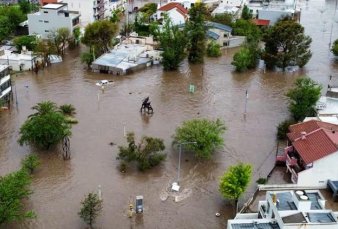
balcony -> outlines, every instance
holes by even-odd
[[[291,175],[291,181],[295,184],[297,184],[298,179],[298,175],[296,171],[292,168],[290,169]]]
[[[282,163],[286,162],[286,156],[289,152],[293,152],[294,149],[293,146],[289,146],[285,148],[284,147],[284,151],[282,150],[280,151],[278,150],[276,158],[276,162],[278,163],[278,162]]]
[[[289,166],[298,166],[299,168],[298,163],[298,159],[296,157],[292,156],[290,156],[290,153],[287,153],[286,156],[286,165]]]

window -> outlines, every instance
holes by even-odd
[[[43,11],[43,13],[48,13],[48,11]]]
[[[39,20],[39,22],[43,22],[43,20]]]
[[[49,23],[49,21],[44,21],[44,23]]]
[[[46,33],[50,32],[48,31],[50,30],[45,30]]]

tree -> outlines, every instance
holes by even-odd
[[[222,24],[226,25],[231,26],[233,19],[233,15],[228,13],[220,13],[222,14],[217,14],[209,19],[211,19],[211,21]]]
[[[288,137],[287,136],[289,126],[294,124],[297,123],[293,120],[291,119],[287,119],[285,120],[280,123],[279,124],[277,128],[277,139],[280,140],[284,140]]]
[[[146,3],[145,5],[138,10],[140,12],[138,16],[140,17],[140,21],[143,23],[147,23],[150,22],[150,16],[154,14],[157,10],[157,3]]]
[[[338,39],[336,40],[335,40],[333,44],[331,49],[332,53],[336,56],[338,56]]]
[[[76,108],[71,104],[63,104],[65,105],[61,105],[59,108],[61,112],[65,115],[71,116],[75,114],[76,114]]]
[[[75,45],[78,45],[80,41],[81,33],[81,31],[79,27],[76,27],[73,31],[73,38],[75,42],[74,41]]]
[[[174,26],[170,20],[170,18],[166,17],[164,25],[161,31],[158,36],[160,42],[160,46],[163,51],[161,54],[162,58],[162,63],[165,70],[177,70],[180,64],[186,56],[185,51],[187,43],[186,35],[185,35],[184,31],[179,30],[178,26]]]
[[[98,20],[86,26],[84,35],[82,38],[82,43],[83,43],[88,46],[91,50],[94,50],[95,54],[100,55],[104,53],[109,51],[109,50],[112,46],[112,41],[116,32],[117,32],[117,25],[113,23],[108,20]]]
[[[305,78],[298,78],[295,82],[294,87],[288,91],[286,95],[289,99],[290,104],[289,105],[289,110],[296,121],[302,121],[305,117],[310,116],[315,116],[316,114],[315,105],[321,96],[321,92],[322,86],[318,84],[306,76]]]
[[[238,201],[241,195],[245,192],[247,187],[250,182],[252,174],[252,166],[249,164],[240,163],[234,166],[230,166],[220,179],[219,190],[222,196],[227,199],[234,200],[235,202],[236,210],[238,209],[237,204],[238,206]]]
[[[250,43],[246,43],[245,46],[240,49],[239,52],[235,53],[233,60],[231,64],[235,66],[236,67],[236,71],[241,72],[246,71],[246,70],[255,68],[257,64],[257,61],[259,57],[259,53],[260,51],[258,47],[258,43],[253,41]]]
[[[22,168],[27,170],[30,174],[33,173],[34,170],[40,165],[40,161],[37,155],[35,154],[30,154],[28,155],[27,155],[21,163],[22,164]]]
[[[188,58],[189,62],[194,64],[197,63],[203,63],[204,59],[204,55],[206,51],[206,37],[205,16],[207,15],[207,11],[205,5],[202,3],[198,3],[194,4],[189,11],[189,20],[186,27],[187,34],[189,41],[188,49],[189,53]]]
[[[207,48],[207,56],[212,57],[218,57],[222,55],[222,53],[220,49],[220,45],[217,43],[213,41],[211,42],[209,42]]]
[[[13,33],[15,29],[20,23],[26,19],[26,15],[22,13],[22,12],[18,6],[12,5],[6,6],[2,5],[2,7],[0,4],[0,42],[5,39]]]
[[[98,195],[94,193],[89,193],[83,201],[81,202],[82,206],[81,210],[78,213],[79,215],[84,221],[86,223],[92,228],[92,226],[95,222],[96,218],[98,217],[102,210],[102,203],[103,201],[99,199]]]
[[[259,28],[254,24],[250,21],[242,19],[239,19],[232,25],[233,29],[233,34],[239,36],[245,36],[248,43],[253,42],[257,42],[260,40],[261,36],[261,32]]]
[[[252,19],[253,16],[251,12],[250,11],[250,10],[247,5],[244,5],[241,16],[241,18],[245,20],[249,20]]]
[[[278,22],[271,28],[267,32],[264,37],[265,45],[265,50],[262,56],[265,62],[267,67],[271,69],[276,66],[282,68],[283,72],[287,66],[292,66],[297,65],[301,68],[309,61],[312,55],[310,50],[310,46],[312,39],[304,34],[304,27],[298,23],[293,20],[289,19],[283,19]]]
[[[49,56],[53,54],[57,54],[57,51],[54,43],[50,40],[45,40],[39,39],[36,44],[34,52],[39,55],[43,58],[43,62],[48,64],[49,66],[50,62]]]
[[[20,9],[23,13],[23,14],[27,14],[31,12],[32,9],[31,4],[28,0],[19,0],[18,2]]]
[[[216,121],[213,121],[205,119],[194,119],[187,121],[183,122],[182,126],[178,127],[175,132],[174,139],[174,143],[189,142],[196,142],[196,144],[189,144],[185,146],[188,149],[195,152],[195,157],[201,158],[208,159],[216,148],[223,146],[224,141],[222,135],[225,132],[226,128],[224,124],[221,120],[217,119]]]
[[[14,44],[19,52],[21,51],[23,46],[25,46],[27,49],[28,50],[32,51],[35,50],[36,44],[36,36],[28,35],[23,35],[25,36],[20,36],[15,38],[14,40]]]
[[[90,66],[93,61],[94,61],[94,57],[92,53],[90,52],[83,52],[82,54],[81,52],[80,60],[81,58],[81,62],[87,64],[87,68],[90,69]]]
[[[161,153],[165,148],[164,144],[162,139],[144,136],[141,140],[139,144],[136,145],[135,140],[135,136],[133,132],[127,133],[127,138],[128,146],[119,146],[119,153],[117,159],[125,162],[129,162],[136,161],[138,165],[139,170],[143,171],[151,168],[158,165],[162,161],[166,158],[165,154]]]
[[[54,44],[58,54],[63,56],[64,54],[65,48],[67,44],[71,39],[71,34],[69,29],[65,27],[60,27],[62,28],[58,28],[55,32],[52,32],[49,36],[50,39],[53,40]]]
[[[36,214],[32,211],[25,211],[25,207],[21,200],[27,199],[31,193],[29,187],[31,183],[31,179],[26,169],[22,168],[18,171],[14,172],[4,176],[0,176],[0,226],[5,223],[13,222],[14,221],[19,221],[28,218],[34,218]]]
[[[31,109],[38,111],[29,117],[21,127],[20,130],[20,137],[18,141],[21,146],[25,143],[29,143],[32,144],[49,149],[49,147],[58,143],[65,137],[71,135],[71,127],[68,123],[64,115],[57,110],[57,106],[53,103],[49,101],[46,101],[39,103]]]

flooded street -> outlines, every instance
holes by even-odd
[[[163,72],[161,66],[155,66],[127,76],[113,76],[88,72],[80,62],[79,54],[81,50],[69,51],[63,63],[54,65],[35,75],[29,72],[13,75],[18,104],[14,102],[12,111],[0,113],[0,176],[19,168],[21,159],[30,152],[37,152],[42,162],[34,177],[32,185],[33,193],[27,204],[37,213],[37,219],[20,224],[10,225],[4,228],[86,228],[77,213],[80,209],[80,202],[88,192],[97,190],[98,185],[102,185],[103,211],[96,224],[97,228],[225,228],[227,219],[233,216],[233,207],[229,202],[222,199],[218,191],[218,180],[228,166],[241,161],[254,164],[254,175],[247,196],[254,191],[258,177],[265,177],[273,168],[276,126],[288,116],[287,103],[284,93],[290,88],[297,77],[305,74],[323,84],[323,94],[326,89],[330,73],[334,79],[338,77],[338,62],[334,63],[332,55],[329,51],[329,46],[332,22],[332,42],[338,38],[338,24],[333,19],[335,0],[303,0],[298,3],[302,9],[301,22],[305,28],[305,33],[313,38],[312,47],[313,57],[303,70],[290,73],[264,72],[259,69],[241,74],[233,72],[231,61],[236,49],[223,50],[223,57],[216,59],[207,58],[204,65],[189,65],[186,61],[178,72]],[[19,128],[32,112],[31,107],[42,100],[52,100],[58,104],[71,103],[76,107],[79,123],[73,126],[73,133],[71,139],[71,160],[67,161],[63,160],[59,149],[43,152],[28,146],[21,147],[17,143]],[[170,147],[175,128],[185,120],[202,117],[212,119],[221,118],[228,128],[224,135],[225,143],[224,149],[214,154],[210,161],[202,162],[196,161],[190,153],[182,153],[181,188],[186,190],[186,198],[176,204],[168,191],[171,183],[176,179],[177,173],[178,153]],[[119,147],[109,145],[110,141],[120,146],[127,143],[123,135],[124,125],[127,131],[134,131],[138,139],[143,135],[155,136],[165,139],[166,145],[167,160],[160,166],[144,173],[139,172],[131,166],[125,174],[120,173],[118,167],[119,163],[116,159]],[[136,195],[144,195],[145,212],[142,217],[127,218],[128,201],[134,201]],[[142,116],[139,112],[142,99],[149,96],[155,113],[151,116]],[[94,84],[103,79],[115,80],[103,91]],[[245,95],[247,89],[249,93],[247,114],[244,119]],[[195,93],[189,93],[188,88],[191,83],[197,87]],[[221,212],[221,217],[215,217],[215,212]],[[324,14],[319,10],[325,8]]]

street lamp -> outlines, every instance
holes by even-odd
[[[177,144],[179,144],[179,155],[178,166],[178,170],[177,181],[175,182],[173,182],[172,186],[172,190],[177,191],[179,191],[180,187],[178,184],[179,184],[180,174],[181,159],[182,145],[193,144],[197,144],[197,142],[182,142]]]

